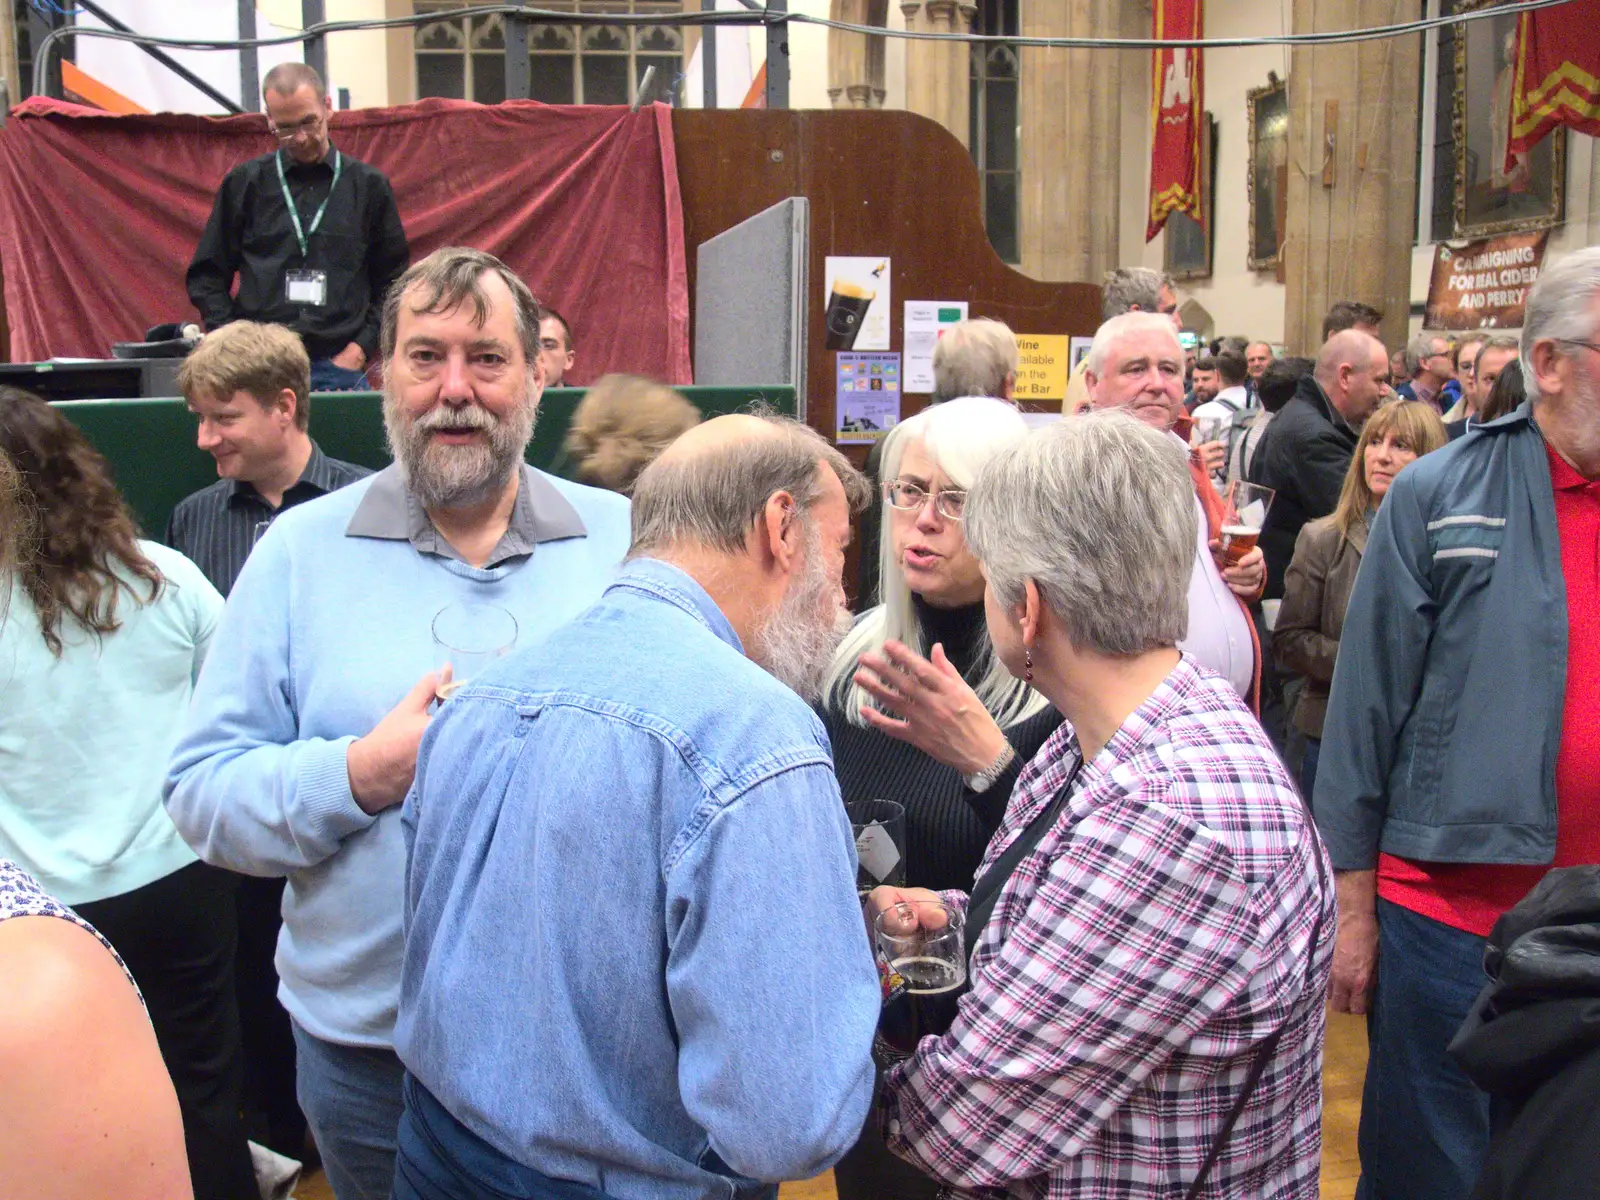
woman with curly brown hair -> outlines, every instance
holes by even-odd
[[[0,387],[0,449],[17,468],[23,506],[34,515],[30,552],[10,575],[8,616],[0,631],[0,857],[17,863],[101,932],[120,954],[145,997],[158,1044],[177,1091],[196,1197],[241,1200],[258,1195],[239,1112],[241,1071],[232,977],[235,935],[232,883],[226,873],[199,862],[178,834],[161,803],[161,781],[223,601],[193,563],[167,548],[142,539],[102,457],[61,413],[30,393]]]

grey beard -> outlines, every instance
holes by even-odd
[[[475,403],[456,411],[440,405],[421,417],[409,421],[400,410],[397,398],[386,391],[384,413],[386,438],[392,454],[404,470],[408,485],[425,509],[468,507],[489,501],[509,483],[522,460],[534,427],[537,406],[531,401],[519,406],[510,416],[500,419]],[[441,428],[486,430],[488,437],[487,445],[445,446],[434,444],[429,434]]]
[[[851,614],[834,606],[831,597],[836,584],[829,577],[822,553],[820,530],[807,521],[806,563],[801,576],[788,588],[775,611],[763,623],[755,636],[755,661],[809,703],[817,700],[834,653],[851,627]]]

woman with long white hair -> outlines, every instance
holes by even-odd
[[[904,806],[906,825],[905,881],[909,887],[967,890],[991,836],[1004,815],[1018,772],[1059,725],[1061,716],[1026,682],[1012,677],[995,655],[984,624],[984,577],[962,534],[965,491],[991,456],[1029,435],[1015,407],[992,398],[959,398],[930,408],[897,426],[885,445],[880,573],[882,603],[860,615],[835,657],[823,689],[822,716],[831,739],[844,801],[887,798]],[[900,1200],[932,1199],[939,1184],[889,1154],[871,1128],[834,1171],[840,1200],[893,1196]]]

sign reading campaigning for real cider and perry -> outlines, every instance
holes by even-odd
[[[1473,242],[1458,248],[1440,244],[1434,260],[1424,323],[1425,329],[1452,330],[1475,330],[1483,328],[1518,328],[1522,325],[1527,290],[1539,276],[1548,230],[1504,235]]]
[[[1019,364],[1014,398],[1019,401],[1064,400],[1068,378],[1070,338],[1066,335],[1034,335],[1018,334]]]

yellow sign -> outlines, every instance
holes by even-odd
[[[1028,335],[1018,334],[1017,339],[1019,350],[1019,367],[1014,399],[1019,400],[1065,400],[1069,363],[1069,337],[1065,335]]]

